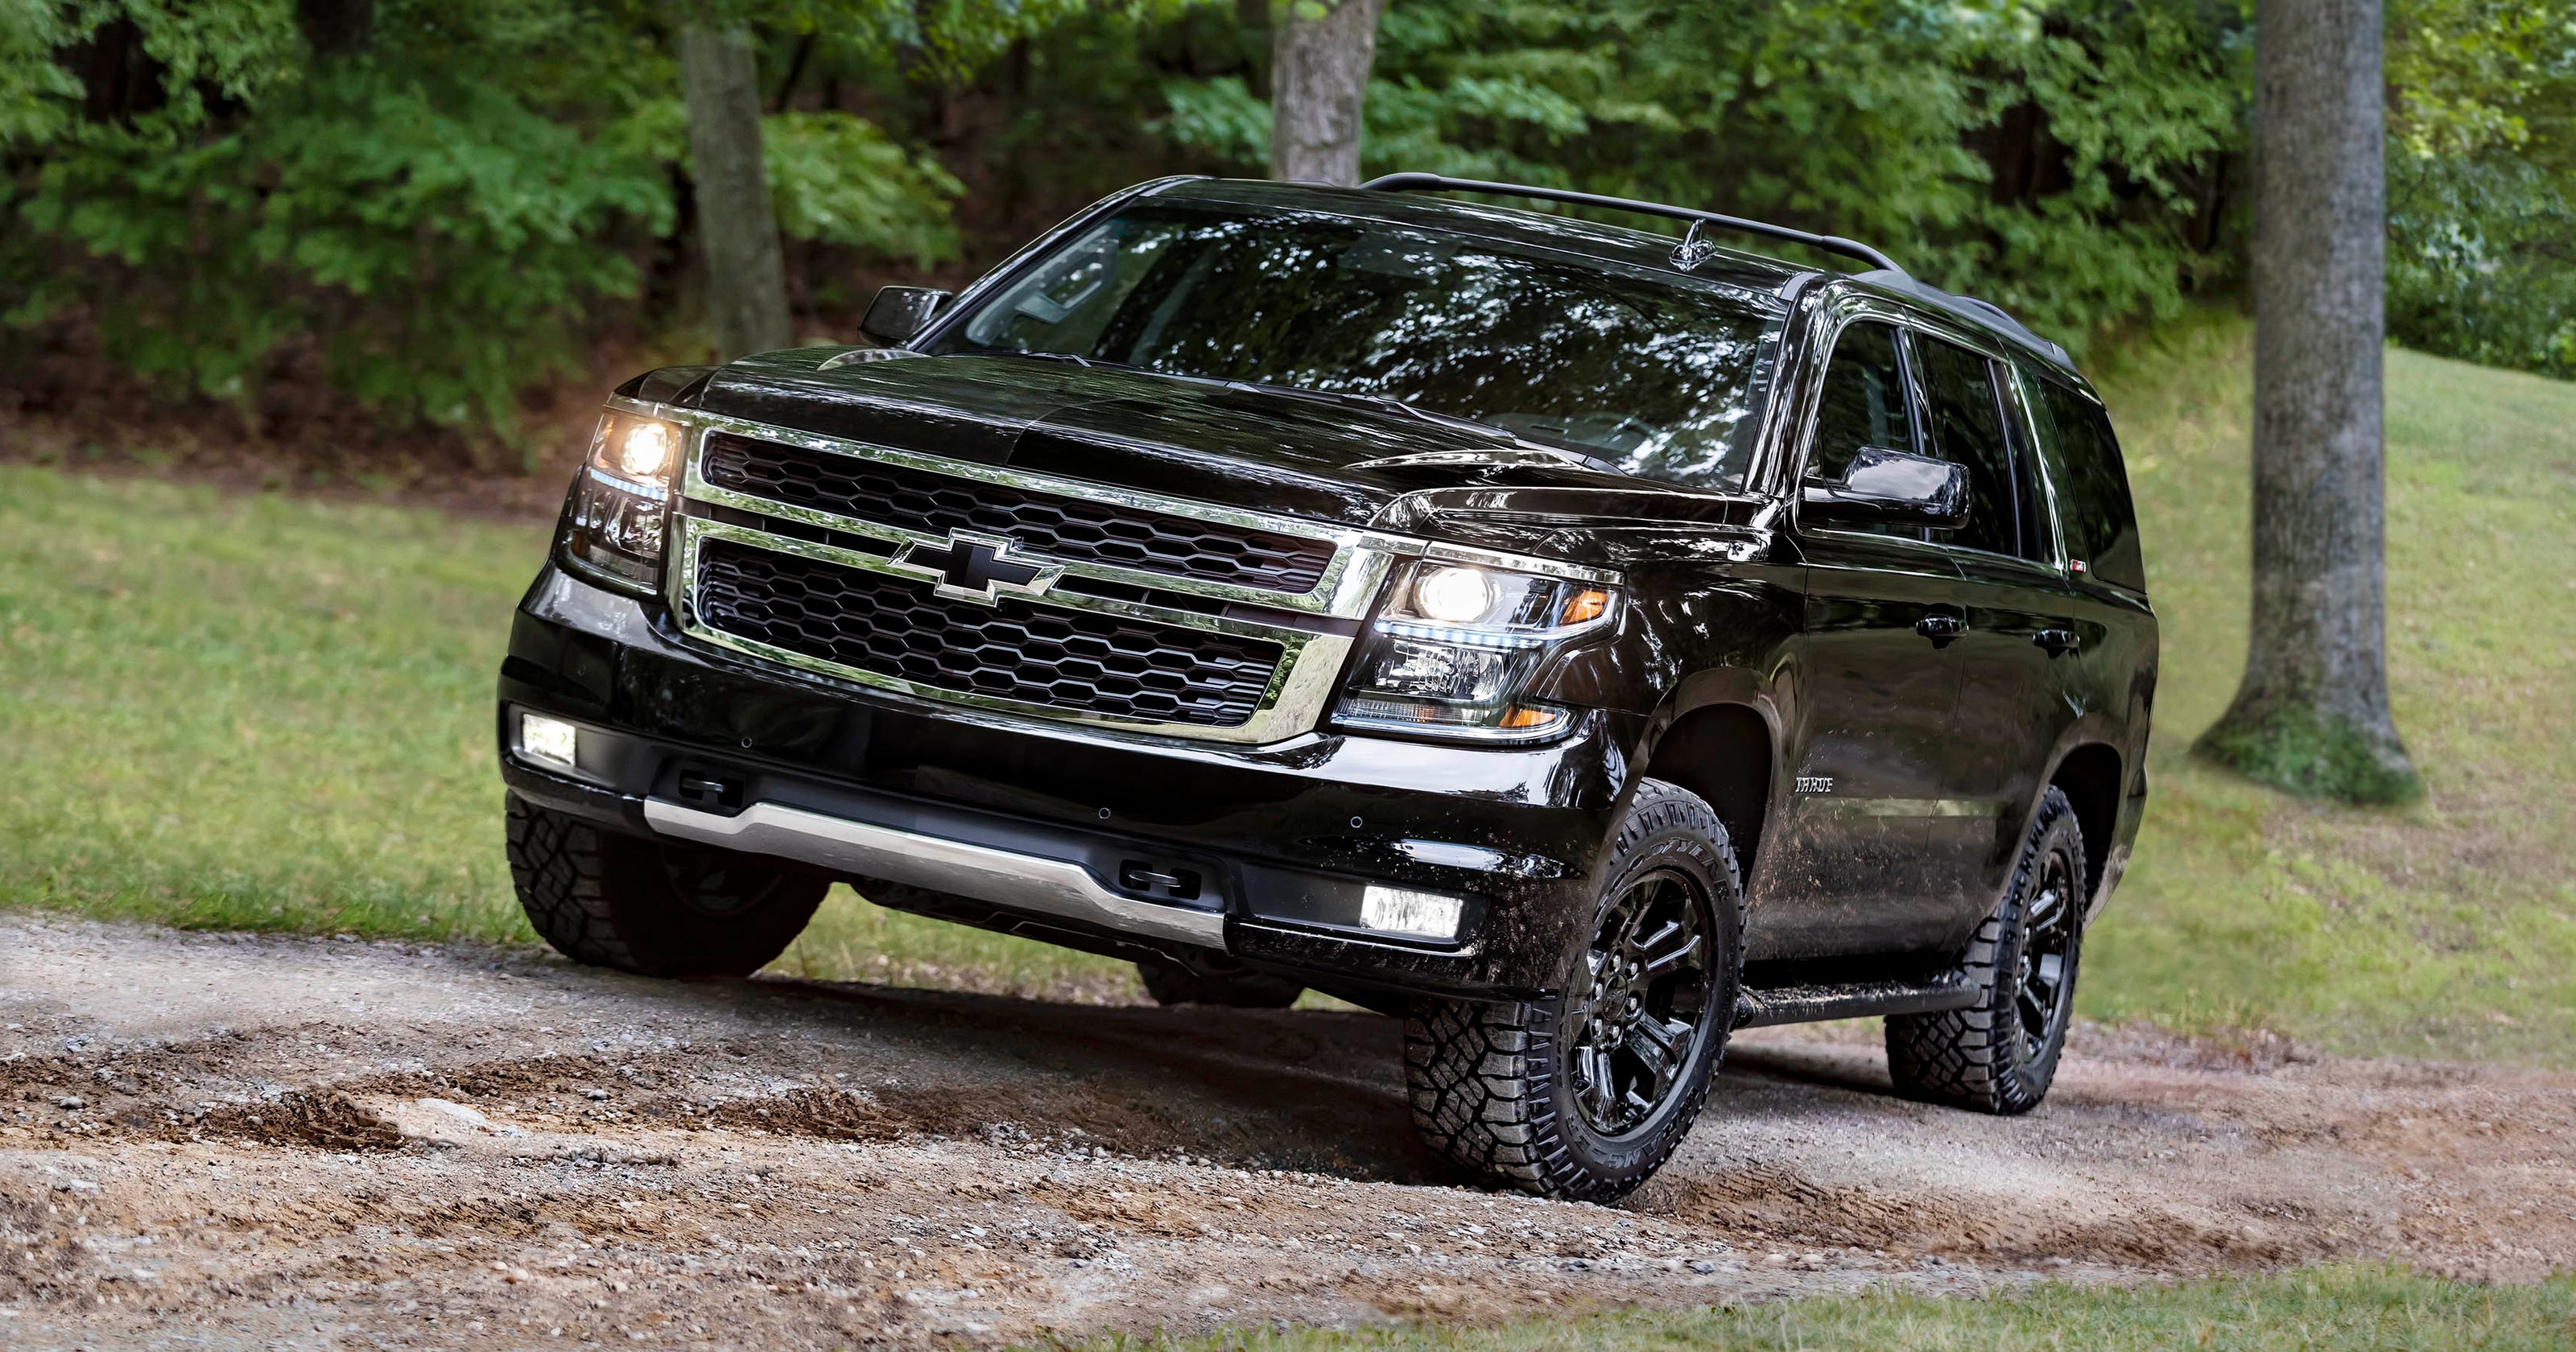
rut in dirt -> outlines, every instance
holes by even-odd
[[[2327,1256],[2389,1258],[2463,1275],[2519,1281],[2576,1265],[2575,1076],[2221,1051],[2157,1035],[2082,1029],[2052,1100],[2027,1118],[1993,1118],[1898,1100],[1868,1029],[1767,1030],[1735,1047],[1701,1124],[1662,1177],[1618,1209],[1548,1203],[1449,1186],[1408,1131],[1395,1022],[1367,1014],[1099,1007],[772,979],[674,985],[585,970],[522,952],[191,935],[59,922],[1,921],[0,1217],[26,1309],[234,1317],[284,1296],[336,1303],[367,1329],[423,1310],[502,1323],[542,1306],[595,1330],[620,1317],[768,1329],[777,1345],[919,1338],[1200,1327],[1243,1318],[1345,1324],[1412,1312],[1473,1319],[1584,1304],[1695,1304],[1899,1284],[1944,1291],[2061,1275],[2085,1280],[2268,1267]]]

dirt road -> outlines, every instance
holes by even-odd
[[[1893,1284],[1964,1293],[2049,1275],[2112,1280],[2346,1255],[2391,1256],[2451,1274],[2520,1281],[2576,1265],[2576,1077],[2509,1070],[2321,1059],[2086,1029],[2041,1112],[2001,1121],[1893,1100],[1868,1028],[1747,1035],[1732,1053],[1700,1128],[1661,1179],[1620,1209],[1550,1204],[1447,1187],[1406,1142],[1394,1023],[1373,1016],[1064,1006],[985,997],[765,980],[679,985],[624,978],[521,952],[209,936],[10,917],[0,934],[0,1346],[559,1346],[583,1340],[744,1347],[950,1344],[1284,1320],[1344,1324],[1415,1315],[1476,1319],[1609,1304],[1706,1304]]]

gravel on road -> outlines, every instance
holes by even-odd
[[[1970,1295],[2037,1280],[2129,1281],[2347,1257],[2386,1258],[2469,1279],[2527,1281],[2576,1265],[2576,1076],[2513,1068],[2327,1058],[2268,1039],[2229,1044],[2082,1027],[2048,1104],[2024,1119],[1981,1117],[1893,1098],[1872,1023],[1741,1035],[1697,1129],[1661,1177],[1616,1209],[1457,1188],[1409,1142],[1396,1022],[1369,1014],[1086,1006],[783,979],[668,984],[580,968],[529,950],[200,934],[13,915],[0,926],[0,1345],[16,1348],[567,1346],[582,1341],[741,1348],[951,1345],[1283,1322],[1347,1326],[1403,1318],[1486,1321],[1583,1308],[1737,1303],[1889,1286]]]

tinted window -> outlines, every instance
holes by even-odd
[[[2059,490],[2062,522],[2069,558],[2085,561],[2090,576],[2144,593],[2146,587],[2141,545],[2133,505],[2119,448],[2104,409],[2083,395],[2045,380],[2034,379],[2044,459]]]
[[[1185,377],[1245,382],[1386,399],[1489,424],[1529,440],[1575,451],[1625,471],[1713,489],[1740,488],[1751,449],[1754,399],[1777,323],[1732,295],[1695,281],[1384,223],[1162,202],[1127,209],[1067,242],[965,319],[934,351],[1054,353]]]
[[[1853,455],[1865,445],[1911,452],[1916,448],[1894,328],[1877,322],[1855,322],[1844,328],[1837,339],[1821,391],[1809,474],[1823,479],[1840,481]]]
[[[2010,555],[2021,553],[2015,476],[1991,362],[1983,355],[1936,338],[1917,335],[1916,348],[1926,382],[1926,400],[1931,417],[1931,453],[1968,468],[1970,515],[1964,527],[1933,533],[1938,542]]]

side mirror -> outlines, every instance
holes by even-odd
[[[1968,522],[1970,493],[1964,465],[1887,448],[1864,446],[1856,452],[1840,482],[1809,478],[1802,485],[1803,514],[1807,520],[1820,523],[1912,525],[1952,530]]]
[[[859,325],[862,335],[887,346],[902,346],[918,335],[954,298],[954,293],[943,289],[902,286],[884,286],[877,292]]]

